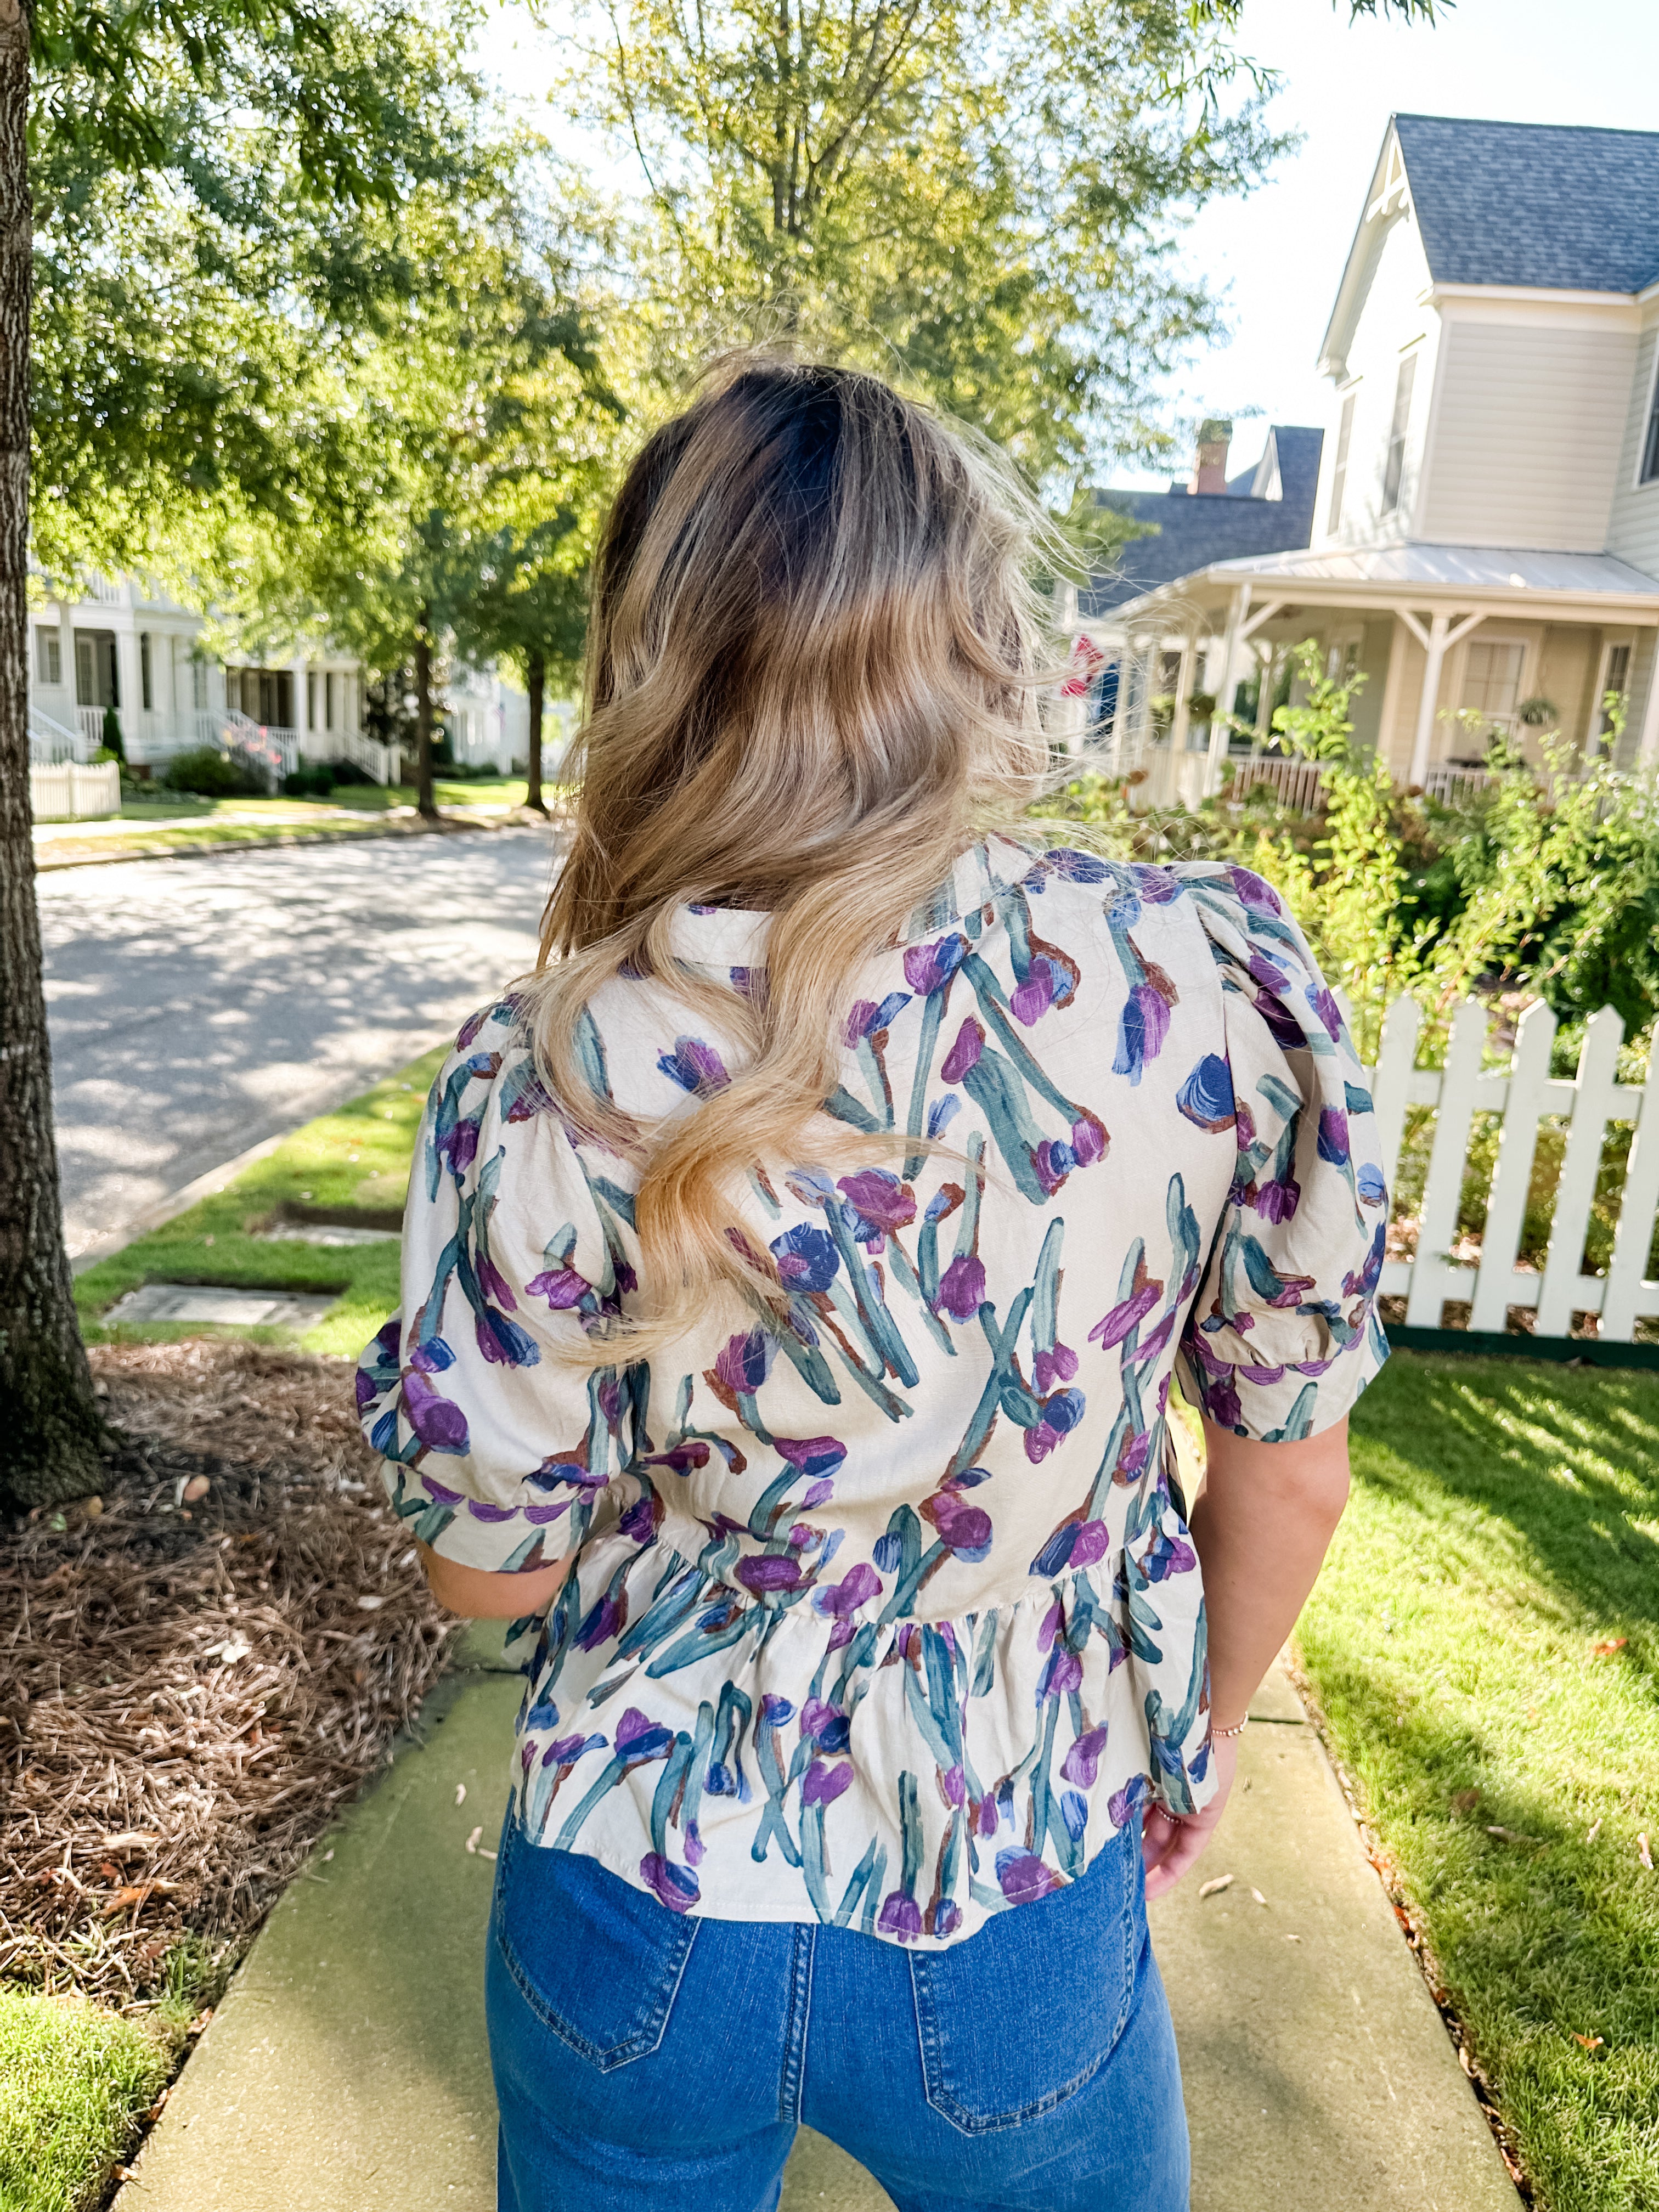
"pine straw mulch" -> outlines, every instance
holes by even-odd
[[[428,1595],[408,1534],[390,1514],[352,1408],[350,1364],[227,1341],[94,1348],[90,1356],[117,1435],[99,1499],[55,1516],[38,1511],[0,1544],[0,1975],[135,2008],[154,2001],[179,1957],[204,1946],[227,1957],[251,1935],[336,1811],[384,1761],[441,1665],[451,1626]]]

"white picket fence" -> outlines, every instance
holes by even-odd
[[[35,820],[100,817],[119,814],[121,803],[118,765],[113,762],[85,765],[70,760],[51,764],[30,764],[30,803]]]
[[[1512,1307],[1531,1310],[1537,1338],[1569,1338],[1575,1313],[1597,1316],[1600,1341],[1629,1344],[1638,1320],[1659,1320],[1659,1282],[1644,1274],[1659,1202],[1659,1052],[1640,1088],[1616,1079],[1624,1024],[1615,1010],[1605,1006],[1589,1021],[1575,1078],[1554,1079],[1549,1073],[1556,1017],[1540,1003],[1522,1016],[1507,1072],[1482,1068],[1489,1010],[1468,1000],[1455,1009],[1443,1067],[1416,1066],[1422,1009],[1402,997],[1387,1012],[1372,1077],[1385,1178],[1393,1191],[1407,1113],[1413,1105],[1437,1109],[1414,1258],[1384,1261],[1380,1293],[1406,1297],[1406,1327],[1439,1328],[1445,1301],[1468,1301],[1470,1331],[1502,1333]],[[1615,1240],[1606,1275],[1583,1273],[1585,1243],[1608,1121],[1635,1124]],[[1541,1272],[1516,1265],[1541,1118],[1559,1115],[1568,1123],[1545,1265]],[[1477,1267],[1452,1259],[1474,1115],[1501,1114],[1501,1133]]]

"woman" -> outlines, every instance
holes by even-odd
[[[467,1023],[434,1088],[410,1194],[401,1311],[364,1355],[363,1419],[440,1600],[465,1614],[511,1619],[531,1651],[486,1970],[507,2212],[757,2212],[773,2204],[798,2121],[845,2145],[908,2212],[949,2206],[1178,2212],[1188,2171],[1176,2054],[1143,1905],[1191,1868],[1221,1815],[1250,1698],[1307,1595],[1346,1494],[1346,1413],[1387,1352],[1371,1314],[1386,1213],[1368,1095],[1336,1006],[1273,890],[1236,868],[1125,866],[1018,836],[1047,766],[1037,696],[1052,674],[1025,578],[1034,516],[996,466],[874,379],[751,356],[730,365],[641,453],[617,501],[595,570],[583,785],[535,976]],[[1166,1401],[1173,1372],[1205,1417],[1208,1478],[1189,1516],[1177,1486]]]

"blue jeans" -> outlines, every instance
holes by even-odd
[[[772,2212],[798,2123],[829,2136],[874,2174],[902,2212],[1187,2212],[1189,2156],[1172,2027],[1146,1929],[1139,1838],[1132,1827],[1106,1847],[1078,1884],[1007,1911],[955,1948],[914,1954],[853,1929],[678,1916],[586,1856],[526,1844],[509,1817],[499,1857],[487,1968],[488,2026],[501,2114],[499,2212]]]

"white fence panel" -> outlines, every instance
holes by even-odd
[[[1503,1333],[1511,1308],[1535,1310],[1535,1337],[1570,1338],[1574,1314],[1600,1316],[1599,1341],[1629,1343],[1638,1320],[1659,1320],[1659,1283],[1644,1273],[1659,1206],[1659,1054],[1643,1087],[1621,1085],[1616,1077],[1623,1023],[1613,1008],[1604,1008],[1588,1023],[1577,1076],[1569,1081],[1549,1074],[1556,1019],[1541,1004],[1522,1016],[1508,1071],[1484,1068],[1487,1008],[1472,1000],[1455,1008],[1443,1068],[1419,1068],[1415,1058],[1422,1018],[1416,1003],[1402,998],[1388,1009],[1372,1078],[1383,1175],[1394,1189],[1408,1109],[1433,1108],[1435,1124],[1413,1257],[1385,1262],[1379,1287],[1383,1295],[1406,1298],[1406,1327],[1438,1329],[1447,1300],[1469,1301],[1472,1333]],[[1635,1124],[1610,1264],[1605,1277],[1583,1273],[1584,1250],[1609,1121]],[[1568,1122],[1544,1271],[1516,1265],[1530,1192],[1540,1121],[1553,1115]],[[1502,1115],[1498,1150],[1476,1266],[1453,1258],[1474,1117],[1483,1112]]]
[[[30,765],[30,801],[34,819],[90,818],[118,815],[121,803],[118,765],[113,762],[88,765],[67,762],[47,765]]]

